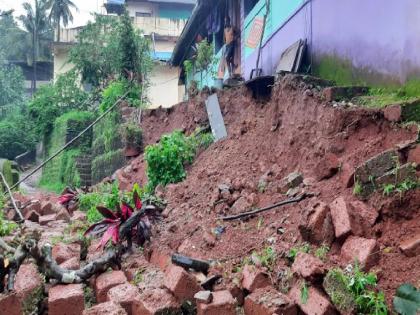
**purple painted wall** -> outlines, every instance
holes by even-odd
[[[333,56],[350,61],[355,68],[363,70],[356,73],[368,81],[385,81],[404,82],[411,77],[415,76],[420,77],[420,0],[312,0],[303,5],[288,22],[284,24],[264,43],[262,55],[262,65],[264,74],[273,74],[279,61],[282,52],[297,40],[306,38],[310,47],[315,62],[324,56]],[[256,65],[257,52],[255,52],[245,61],[244,74],[248,80],[251,71]]]

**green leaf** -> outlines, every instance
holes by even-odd
[[[418,310],[420,310],[420,291],[410,284],[405,284],[401,285],[397,290],[393,302],[394,308],[399,314],[406,315],[416,315]]]

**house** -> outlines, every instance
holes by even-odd
[[[150,79],[150,87],[148,91],[148,97],[151,103],[151,107],[170,107],[184,98],[183,89],[179,89],[178,84],[179,68],[171,66],[168,62],[170,59],[177,40],[185,26],[195,5],[196,0],[109,0],[104,4],[108,14],[120,14],[123,9],[123,5],[125,5],[132,20],[135,27],[142,30],[145,35],[151,38],[152,46],[152,56],[155,64]],[[68,58],[68,54],[72,45],[76,42],[76,35],[82,29],[81,28],[61,29],[60,43],[54,42],[54,77],[71,69],[72,65],[67,62]]]
[[[220,79],[226,79],[226,72],[223,76],[219,71],[223,45],[223,18],[228,15],[240,34],[236,40],[238,50],[235,55],[236,72],[246,80],[250,79],[252,69],[256,68],[260,41],[262,36],[259,67],[264,75],[275,75],[282,55],[287,49],[299,40],[306,42],[306,51],[300,71],[312,73],[330,79],[335,79],[345,84],[359,83],[380,84],[402,84],[420,75],[420,58],[418,54],[420,47],[419,35],[420,2],[415,0],[394,1],[390,0],[258,0],[218,0],[210,1],[200,0],[197,4],[175,48],[171,61],[171,65],[181,67],[180,78],[180,86],[188,85],[194,80],[201,86],[220,86]],[[192,57],[197,38],[202,38],[201,33],[213,44],[215,60],[212,71],[187,73],[184,62]],[[267,17],[264,32],[262,30],[265,13]]]

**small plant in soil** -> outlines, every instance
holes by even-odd
[[[376,291],[377,281],[376,275],[372,273],[363,273],[356,262],[355,266],[346,271],[337,268],[330,270],[324,280],[324,287],[331,299],[333,303],[340,311],[345,312],[356,310],[358,314],[367,314],[388,315],[388,310],[385,301],[384,293]]]
[[[195,156],[199,149],[208,147],[213,140],[212,134],[202,133],[198,131],[187,137],[180,131],[174,131],[173,133],[163,136],[158,144],[147,146],[145,150],[145,159],[147,163],[148,191],[154,191],[155,187],[160,184],[165,186],[171,183],[176,183],[182,181],[186,176],[185,166],[192,163]]]
[[[271,271],[273,270],[277,257],[277,255],[274,248],[270,246],[268,246],[259,252],[253,252],[251,256],[250,262],[254,262],[257,261],[264,267]]]
[[[324,261],[326,260],[328,252],[330,251],[330,249],[328,245],[322,244],[320,247],[315,250],[314,255],[321,260]]]
[[[133,282],[133,284],[137,286],[139,284],[142,282],[143,282],[143,274],[145,270],[144,269],[140,269],[136,271],[132,282]]]
[[[133,236],[139,246],[143,246],[146,241],[150,240],[151,234],[151,221],[156,218],[157,214],[155,213],[156,207],[143,205],[137,191],[134,191],[132,195],[133,197],[132,201],[133,207],[125,201],[123,201],[117,206],[115,211],[109,209],[100,205],[96,207],[99,213],[101,213],[104,218],[103,220],[94,224],[88,228],[84,234],[86,236],[102,236],[99,247],[103,249],[107,245],[110,240],[113,245],[119,244],[124,240],[126,240],[128,249],[131,249],[132,241]]]
[[[290,262],[294,262],[294,261],[296,257],[299,252],[305,253],[309,253],[310,251],[310,245],[307,243],[302,243],[301,245],[291,248],[288,253],[286,257]]]
[[[11,221],[4,219],[3,215],[4,215],[2,211],[0,209],[0,237],[9,235],[17,228],[17,224]]]
[[[301,295],[300,297],[302,304],[306,304],[308,300],[309,296],[309,292],[308,287],[306,281],[303,281],[301,287]]]
[[[360,196],[362,193],[362,186],[359,181],[355,181],[355,184],[353,190],[353,195],[358,196]]]

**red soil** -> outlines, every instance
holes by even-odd
[[[302,219],[302,212],[316,201],[330,202],[341,195],[348,201],[357,200],[342,181],[340,173],[327,180],[317,181],[317,166],[330,153],[336,154],[342,165],[346,164],[352,169],[373,156],[398,144],[416,139],[417,128],[402,128],[387,122],[379,111],[356,108],[333,107],[308,91],[286,78],[274,87],[272,99],[265,104],[254,102],[245,88],[237,88],[217,93],[229,135],[227,139],[215,143],[199,155],[192,165],[188,167],[188,175],[185,181],[166,187],[164,196],[168,203],[165,213],[169,216],[157,225],[152,245],[171,252],[179,252],[197,258],[216,260],[222,263],[217,268],[230,274],[233,266],[238,264],[255,250],[259,251],[271,242],[278,253],[284,253],[301,242],[298,226]],[[377,237],[380,245],[380,262],[374,269],[380,272],[379,288],[385,291],[388,301],[401,283],[410,282],[419,287],[420,271],[420,261],[418,257],[406,258],[397,248],[403,239],[420,231],[420,191],[416,190],[404,196],[401,202],[398,195],[393,200],[384,200],[379,192],[366,202],[381,212],[378,222],[364,237]],[[299,171],[314,184],[307,189],[316,193],[317,197],[308,199],[296,204],[273,210],[246,221],[222,222],[217,217],[231,213],[231,208],[223,204],[215,205],[219,184],[229,184],[235,188],[234,199],[243,196],[257,207],[266,206],[288,198],[275,190],[279,180],[294,171]],[[205,96],[200,96],[190,101],[182,103],[170,110],[154,110],[144,115],[142,124],[146,144],[157,142],[162,134],[177,128],[191,132],[198,124],[206,122],[204,102]],[[146,182],[144,162],[142,156],[132,161],[126,184]],[[218,226],[223,226],[225,230],[213,246],[204,236]],[[340,244],[334,243],[329,255],[331,264],[339,263],[338,258]],[[258,188],[259,179],[270,170],[271,174],[265,192]],[[286,265],[286,259],[279,259],[278,269]],[[279,227],[284,228],[285,234],[276,233]],[[274,132],[272,128],[278,121],[280,125]]]

